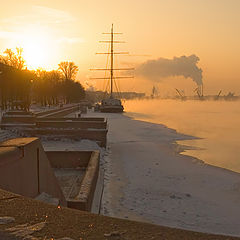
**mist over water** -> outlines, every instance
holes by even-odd
[[[178,144],[194,147],[194,150],[187,150],[182,154],[190,155],[202,160],[207,163],[232,170],[238,172],[240,172],[240,106],[240,101],[188,101],[170,100],[155,99],[151,100],[132,100],[125,102],[124,107],[128,115],[140,120],[163,124],[170,128],[176,129],[178,132],[197,137],[201,139],[179,141]]]

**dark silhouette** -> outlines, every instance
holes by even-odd
[[[65,61],[67,62],[61,62],[59,65],[59,69],[62,73],[65,80],[74,80],[76,75],[78,71],[78,67],[73,63],[75,62],[71,62]]]
[[[31,72],[27,70],[20,70],[14,67],[6,65],[7,64],[0,63],[0,82],[1,104],[1,108],[4,109],[15,109],[28,110],[31,102],[30,99],[31,87],[31,83],[34,76],[35,75]]]
[[[60,73],[57,71],[52,70],[54,71],[37,70],[35,73],[35,77],[33,85],[33,91],[35,99],[36,102],[40,102],[42,106],[47,106],[51,105],[58,104],[61,94],[61,87],[62,81]]]
[[[6,64],[6,65],[14,67],[20,70],[22,70],[23,69],[25,65],[25,61],[22,56],[23,49],[21,48],[16,48],[16,53],[15,53],[10,49],[6,49],[3,56],[0,56],[0,62]]]
[[[59,104],[77,102],[85,98],[85,90],[79,82],[73,81],[79,68],[72,62],[60,62],[58,70],[46,71],[45,70],[29,71],[25,66],[25,61],[22,56],[22,49],[17,47],[17,53],[14,53],[11,49],[7,49],[2,56],[0,54],[0,89],[1,109],[19,109],[28,111],[32,100],[33,100],[37,103],[41,103],[42,106],[58,105]]]
[[[34,95],[36,102],[40,102],[42,106],[46,106],[55,105],[61,103],[68,103],[77,102],[85,97],[85,92],[81,84],[70,79],[65,79],[61,72],[54,70],[53,71],[37,70],[36,73],[36,77],[34,81],[33,88]]]
[[[82,86],[79,82],[74,81],[75,78],[78,71],[78,67],[73,63],[75,62],[71,62],[65,61],[67,62],[61,62],[59,65],[59,69],[61,72],[63,79],[62,87],[63,89],[62,93],[63,92],[65,103],[76,102],[77,102],[82,99],[85,98],[85,92]]]

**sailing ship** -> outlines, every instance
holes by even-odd
[[[110,77],[108,78],[90,78],[93,79],[106,79],[110,80],[110,96],[102,100],[100,106],[100,110],[101,112],[114,113],[119,113],[123,112],[124,108],[122,104],[121,99],[116,98],[113,87],[115,79],[126,78],[133,78],[133,76],[124,76],[116,77],[114,73],[115,71],[126,70],[135,70],[132,68],[114,68],[114,55],[119,54],[128,54],[128,52],[115,52],[114,49],[114,44],[117,43],[124,43],[121,41],[115,41],[114,39],[114,35],[119,34],[123,34],[114,32],[113,28],[113,24],[112,23],[111,32],[109,33],[102,33],[105,34],[110,34],[111,38],[110,40],[106,41],[99,41],[102,43],[110,43],[110,52],[104,53],[96,53],[99,54],[109,54],[111,59],[110,64],[110,68],[102,69],[89,69],[92,70],[99,70],[110,71]]]

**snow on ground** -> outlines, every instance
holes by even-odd
[[[217,167],[206,164],[202,161],[188,156],[180,155],[181,147],[175,143],[176,140],[185,139],[191,139],[192,137],[177,133],[175,130],[169,129],[162,125],[133,120],[124,114],[115,114],[89,113],[88,116],[103,116],[107,117],[109,125],[108,140],[108,146],[106,151],[104,160],[105,174],[104,192],[102,204],[102,213],[105,215],[149,222],[157,224],[186,229],[204,232],[215,233],[240,236],[240,221],[239,223],[240,209],[239,205],[240,199],[240,174]]]
[[[32,104],[30,107],[30,111],[34,113],[42,111],[52,110],[54,109],[58,109],[59,107],[59,105],[43,106],[42,106],[38,104]]]
[[[193,137],[180,134],[173,130],[162,125],[133,120],[124,114],[87,113],[88,116],[92,116],[107,117],[109,130],[108,135],[108,145],[106,151],[101,148],[94,142],[88,140],[76,141],[64,139],[57,141],[48,140],[43,138],[42,142],[45,150],[101,150],[101,166],[105,169],[104,186],[104,191],[102,203],[102,214],[111,216],[154,223],[156,224],[205,232],[240,236],[240,221],[239,223],[240,209],[239,205],[240,199],[240,174],[216,167],[205,164],[200,160],[179,154],[184,148],[175,143],[176,140],[190,139]],[[16,137],[13,133],[4,130],[0,130],[0,140]]]
[[[13,132],[14,131],[0,129],[0,142],[7,141],[5,140],[12,139],[20,136],[18,134]]]
[[[45,151],[79,151],[83,150],[90,151],[95,150],[104,151],[104,150],[100,148],[96,142],[88,140],[83,139],[79,141],[77,141],[65,138],[59,139],[55,141],[53,140],[48,140],[48,138],[41,138],[41,141]]]

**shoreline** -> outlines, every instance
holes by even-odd
[[[129,115],[126,111],[125,114],[125,115],[131,119],[135,121],[137,121],[154,124],[166,127],[167,129],[175,131],[178,134],[182,136],[186,136],[187,138],[188,139],[183,139],[177,140],[172,143],[172,145],[176,145],[172,148],[172,151],[175,151],[176,153],[186,157],[191,157],[189,158],[195,159],[196,162],[201,162],[209,166],[210,167],[218,168],[222,170],[224,170],[228,172],[234,173],[239,175],[240,173],[240,172],[229,169],[228,168],[212,164],[209,163],[205,161],[204,160],[190,154],[183,154],[186,152],[190,150],[194,151],[197,150],[204,150],[206,149],[201,149],[197,147],[193,146],[188,146],[190,145],[185,144],[185,141],[198,140],[205,139],[201,137],[188,135],[187,133],[179,132],[175,129],[167,126],[166,124],[162,123],[157,123],[157,122],[144,119],[143,120],[135,118],[132,115],[132,111]],[[184,144],[181,143],[184,142]]]
[[[232,170],[236,172],[240,172],[239,158],[240,154],[240,147],[238,139],[239,137],[240,127],[238,123],[240,118],[239,106],[239,102],[224,102],[220,103],[215,101],[187,101],[185,102],[173,100],[166,100],[154,99],[150,101],[144,100],[130,100],[125,103],[125,110],[129,112],[126,114],[138,120],[149,121],[153,123],[163,124],[170,128],[175,129],[180,133],[184,133],[191,136],[196,136],[199,138],[177,142],[181,145],[187,145],[188,147],[183,154],[201,159],[212,165]]]

